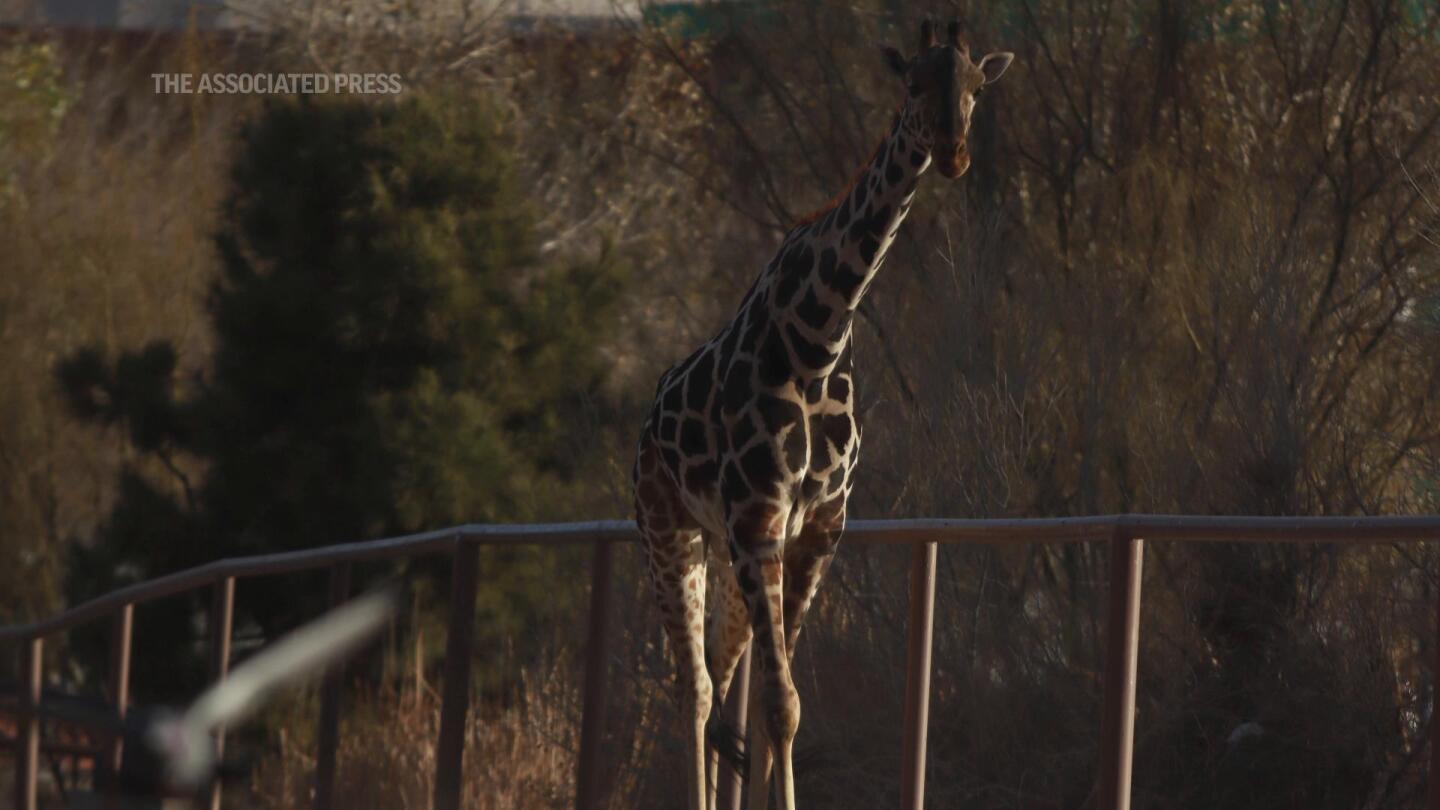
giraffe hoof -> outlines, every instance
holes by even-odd
[[[707,733],[707,739],[712,748],[737,772],[743,774],[748,772],[748,756],[744,748],[744,742],[733,726],[724,722],[712,722]]]

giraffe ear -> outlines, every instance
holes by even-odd
[[[992,83],[999,79],[1013,61],[1014,54],[1010,52],[999,52],[986,55],[979,63],[979,67],[984,75],[986,84]]]
[[[892,72],[903,78],[908,70],[908,62],[900,51],[894,47],[884,46],[881,50],[886,63]]]

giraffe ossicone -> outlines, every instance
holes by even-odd
[[[911,59],[888,47],[884,59],[904,81],[905,101],[875,155],[834,203],[793,228],[739,306],[736,315],[710,340],[662,376],[640,439],[633,475],[637,516],[659,609],[677,661],[687,757],[689,810],[715,810],[718,754],[706,748],[707,732],[734,756],[718,727],[720,710],[744,648],[753,642],[759,689],[753,698],[748,758],[750,809],[764,810],[773,757],[776,801],[783,810],[795,809],[792,749],[801,707],[789,669],[800,626],[841,538],[859,450],[851,344],[853,318],[913,202],[918,179],[933,163],[944,177],[957,178],[970,167],[966,138],[977,94],[1007,69],[1013,55],[998,52],[973,63],[958,23],[951,23],[943,44],[928,21],[921,29],[921,49]],[[720,572],[706,630],[706,565],[712,558],[730,570]]]

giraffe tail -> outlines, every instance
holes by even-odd
[[[748,755],[744,747],[744,741],[733,725],[722,720],[715,720],[710,723],[707,733],[707,738],[710,745],[737,773],[744,774],[748,773]]]

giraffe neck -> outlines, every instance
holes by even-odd
[[[869,163],[861,170],[850,190],[831,208],[791,232],[771,268],[776,276],[771,301],[773,316],[784,331],[802,376],[827,375],[848,343],[853,316],[881,265],[912,202],[918,178],[931,163],[929,142],[908,106],[900,113]]]

